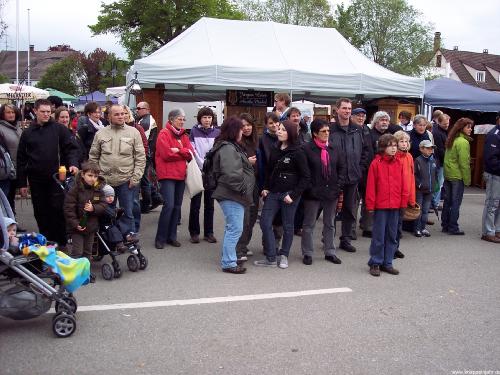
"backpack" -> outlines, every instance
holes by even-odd
[[[4,145],[3,139],[0,139],[0,180],[14,180],[16,177],[16,171],[10,155],[7,149]]]
[[[216,189],[217,185],[217,178],[214,167],[214,157],[217,151],[224,145],[220,143],[212,147],[212,149],[207,152],[204,159],[202,170],[202,177],[204,189],[207,191],[212,191]]]

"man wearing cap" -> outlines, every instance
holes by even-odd
[[[356,220],[356,216],[357,206],[355,205],[357,193],[358,184],[366,173],[368,166],[368,148],[363,135],[361,128],[350,121],[352,106],[351,100],[346,98],[341,98],[336,102],[337,110],[337,119],[336,123],[330,125],[330,130],[329,143],[331,143],[334,150],[346,158],[346,170],[344,178],[345,184],[343,188],[342,229],[339,248],[349,252],[355,252],[356,248],[351,244],[353,228]]]
[[[488,134],[485,141],[483,157],[484,163],[484,178],[486,182],[486,191],[485,206],[483,211],[482,224],[482,235],[481,239],[489,242],[500,243],[500,111],[496,118],[496,125]]]

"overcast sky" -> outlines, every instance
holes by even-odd
[[[100,9],[101,0],[19,0],[20,6],[20,50],[26,50],[28,45],[27,8],[31,9],[30,13],[31,25],[31,35],[30,42],[35,45],[35,50],[46,50],[50,45],[69,44],[73,49],[89,52],[99,47],[109,52],[115,52],[119,57],[126,58],[126,51],[120,46],[118,37],[111,35],[93,37],[87,26],[96,22]],[[440,31],[445,48],[451,49],[456,45],[461,50],[481,52],[486,48],[491,53],[500,54],[500,0],[478,0],[474,1],[454,0],[407,0],[414,6],[422,11],[426,20],[434,23],[434,31]],[[7,38],[8,49],[15,50],[16,42],[16,0],[6,0],[7,4],[4,14],[4,18],[8,25]],[[6,40],[0,41],[4,50]],[[340,3],[338,0],[331,0],[332,4]],[[113,0],[104,0],[106,4]]]

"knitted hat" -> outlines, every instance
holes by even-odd
[[[7,229],[10,225],[14,224],[17,224],[17,222],[13,219],[9,217],[4,217],[5,228],[6,227]]]
[[[114,188],[109,185],[106,184],[102,189],[103,192],[105,197],[110,197],[110,196],[114,197],[115,195]]]

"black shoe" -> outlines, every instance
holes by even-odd
[[[341,241],[339,247],[340,248],[348,252],[356,252],[356,248],[348,242],[344,241]]]
[[[362,235],[362,237],[371,238],[372,236],[372,231],[363,230]]]
[[[90,273],[89,279],[89,283],[95,283],[96,281],[96,277],[94,273]]]
[[[167,244],[175,247],[181,247],[181,243],[176,240],[169,240],[168,239]]]
[[[194,234],[190,236],[190,241],[191,243],[196,244],[200,242],[199,235]]]
[[[217,241],[217,240],[214,236],[213,234],[209,234],[204,236],[204,240],[210,243],[216,243]]]
[[[226,273],[239,274],[243,274],[246,272],[246,268],[242,267],[238,265],[236,267],[224,268],[221,270]]]
[[[303,260],[303,264],[307,265],[311,265],[312,263],[312,257],[308,255],[304,255]]]
[[[394,255],[394,259],[399,258],[404,258],[405,256],[400,250],[396,250],[395,254]]]
[[[380,267],[377,265],[373,265],[371,266],[370,267],[369,272],[372,276],[376,276],[376,277],[380,276]]]
[[[440,230],[444,233],[448,233],[448,229],[446,228],[442,228],[442,230]]]
[[[335,255],[326,255],[324,259],[335,264],[340,264],[342,263],[340,259]]]
[[[460,230],[456,230],[458,231],[452,231],[454,232],[449,231],[448,234],[451,235],[465,235],[464,231]]]
[[[391,267],[380,266],[380,271],[388,273],[393,275],[397,275],[399,274],[399,270],[396,269],[391,266]]]
[[[164,243],[163,243],[159,241],[155,241],[155,248],[158,249],[163,249],[164,247]]]

